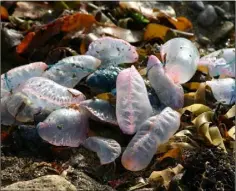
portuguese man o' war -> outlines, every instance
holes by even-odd
[[[90,99],[88,100],[82,101],[79,106],[90,118],[96,121],[99,121],[104,123],[108,123],[114,125],[118,125],[116,118],[115,107],[114,107],[107,101],[99,99]]]
[[[167,107],[158,115],[151,117],[144,122],[141,126],[139,130],[135,135],[128,145],[122,156],[121,162],[125,168],[131,171],[138,171],[143,169],[147,167],[156,152],[159,145],[167,141],[178,129],[180,125],[180,114],[169,107]]]
[[[202,57],[199,61],[199,66],[203,65],[208,67],[210,76],[214,77],[217,76],[223,75],[229,77],[235,77],[235,48],[228,48],[224,49],[218,50],[207,55]]]
[[[146,87],[143,79],[139,73],[132,64],[131,68],[123,69],[119,74],[117,78],[116,85],[116,114],[118,123],[121,130],[126,134],[134,134],[139,128],[140,124],[152,115],[152,108],[148,96]]]
[[[84,114],[84,113],[74,109],[70,108],[63,108],[52,112],[44,121],[39,123],[37,127],[38,132],[42,139],[43,139],[51,144],[58,146],[64,146],[77,147],[84,142],[87,137],[88,129],[88,120],[87,115]]]
[[[26,82],[16,89],[14,94],[9,97],[11,98],[7,101],[6,105],[9,112],[12,116],[16,117],[16,119],[22,122],[28,122],[33,121],[34,116],[41,111],[49,111],[51,112],[57,109],[68,106],[72,104],[77,104],[84,100],[85,100],[85,96],[77,90],[69,88],[62,86],[51,80],[41,77],[33,77],[26,81]]]
[[[101,67],[105,68],[110,65],[118,66],[119,64],[126,63],[133,63],[137,61],[138,59],[138,54],[135,47],[131,45],[127,42],[123,40],[110,37],[104,37],[98,39],[94,41],[89,45],[88,50],[85,55],[90,55],[101,60],[102,64]]]
[[[35,62],[33,63],[17,67],[10,70],[4,74],[1,75],[1,98],[8,92],[12,92],[24,82],[29,79],[33,77],[37,77],[41,76],[48,67],[49,66],[42,62]]]
[[[15,117],[10,114],[7,108],[6,104],[9,98],[10,97],[6,96],[2,98],[1,101],[1,124],[3,125],[7,125],[11,126],[12,125],[16,125],[20,124],[15,118]]]
[[[119,157],[121,153],[121,148],[119,144],[115,140],[101,137],[90,137],[86,139],[83,145],[84,147],[97,153],[97,155],[99,158],[102,165],[110,163],[114,161],[115,161],[115,159]]]
[[[112,91],[112,89],[114,89],[116,85],[116,80],[119,73],[122,69],[118,67],[112,66],[110,66],[104,69],[100,69],[96,71],[92,74],[87,77],[86,82],[88,85],[90,87],[95,91],[100,93],[105,92],[103,93]]]
[[[174,109],[178,109],[182,107],[183,107],[184,101],[184,92],[182,86],[178,84],[175,84],[172,79],[167,76],[163,68],[161,63],[158,58],[153,55],[151,55],[148,60],[147,69],[148,78],[152,87],[153,87],[158,97],[162,103]]]
[[[235,103],[236,95],[235,83],[235,79],[229,78],[225,78],[223,79],[215,79],[210,81],[206,81],[206,85],[207,85],[211,88],[213,95],[218,102],[221,102],[225,104],[231,104]]]
[[[96,58],[92,56],[86,55],[80,55],[76,56],[66,57],[55,64],[41,76],[52,80],[59,84],[69,88],[73,88],[76,84],[80,82],[80,80],[91,73],[95,72],[98,67],[100,66],[101,62],[101,61]]]
[[[162,60],[164,63],[164,69],[167,75],[176,83],[182,84],[185,83],[191,79],[195,73],[197,69],[197,64],[199,60],[199,54],[197,49],[193,43],[189,40],[184,38],[175,38],[168,41],[163,45],[162,44],[160,52],[161,54]]]

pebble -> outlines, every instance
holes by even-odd
[[[216,12],[220,17],[224,17],[225,15],[225,10],[220,7],[216,5],[217,6],[214,6]]]
[[[199,24],[206,27],[206,26],[210,26],[217,18],[217,15],[213,6],[211,5],[207,5],[205,9],[199,14],[198,19],[197,19]]]
[[[203,45],[207,45],[211,43],[211,40],[210,39],[206,37],[201,35],[201,37],[200,35],[198,39],[199,43],[201,43]]]
[[[20,32],[13,29],[9,29],[5,27],[3,27],[1,31],[2,33],[2,35],[1,35],[5,45],[4,48],[9,49],[13,47],[18,45],[21,41],[23,39],[23,35]]]
[[[68,181],[64,178],[60,176],[56,175],[49,175],[45,176],[42,176],[38,178],[32,180],[26,181],[20,181],[7,186],[4,188],[1,189],[6,191],[13,190],[19,191],[22,190],[49,190],[68,191],[75,191],[77,190],[75,186],[73,185]]]
[[[203,11],[205,7],[204,3],[201,1],[193,1],[191,2],[190,3],[190,7],[195,10],[199,11]]]
[[[213,42],[216,42],[223,38],[225,38],[229,33],[230,32],[234,29],[234,23],[233,23],[229,21],[225,21],[218,29],[217,27],[215,31],[212,35],[212,38],[211,38]]]
[[[221,5],[222,9],[224,9],[227,13],[230,9],[230,3],[229,2],[225,2]]]

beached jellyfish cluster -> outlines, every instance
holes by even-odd
[[[57,146],[79,147],[81,145],[97,154],[101,164],[113,163],[119,156],[124,167],[131,171],[138,171],[147,167],[155,154],[159,145],[167,141],[178,129],[180,125],[180,115],[176,110],[184,106],[184,92],[181,84],[187,82],[196,72],[199,56],[196,47],[188,40],[181,38],[172,39],[162,46],[161,51],[162,62],[154,55],[148,56],[147,69],[147,77],[151,86],[147,89],[146,85],[135,64],[138,60],[138,55],[136,48],[123,40],[108,37],[104,37],[91,42],[86,53],[87,54],[68,57],[63,59],[51,66],[41,62],[33,63],[15,68],[1,75],[1,124],[8,126],[34,124],[37,116],[43,114],[44,118],[37,122],[36,127],[38,134],[44,141]],[[132,135],[133,137],[123,152],[119,143],[112,139],[89,134],[89,119],[108,125],[118,129],[124,134]],[[231,78],[206,81],[206,85],[210,87],[216,99],[227,104],[235,103],[235,80]],[[110,103],[109,101],[85,96],[83,92],[75,88],[81,81],[96,92],[111,92],[116,98],[116,104]],[[130,63],[131,67],[123,68],[119,64]],[[228,52],[224,52],[223,58],[228,61]]]

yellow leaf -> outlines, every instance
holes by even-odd
[[[142,76],[146,76],[147,72],[147,68],[146,67],[140,70],[139,71],[140,75]]]
[[[63,23],[61,29],[61,31],[66,32],[70,32],[70,31],[86,29],[87,31],[95,22],[96,24],[96,21],[93,15],[86,14],[80,13],[76,13],[76,14],[65,16],[63,19]]]
[[[29,45],[32,41],[35,35],[35,32],[29,32],[21,42],[16,48],[16,52],[19,54],[23,53],[28,47]]]
[[[225,118],[226,117],[229,119],[235,117],[235,106],[234,104],[230,110],[227,110],[229,111],[225,114]]]
[[[183,86],[191,90],[197,90],[199,88],[200,84],[199,82],[191,82],[189,83],[185,83]]]
[[[173,136],[177,137],[180,137],[185,136],[192,135],[191,131],[185,129],[180,131]]]
[[[105,27],[97,27],[96,30],[101,36],[105,34],[111,36],[112,36],[116,38],[122,39],[130,43],[135,43],[139,42],[143,40],[143,31],[137,31],[122,28],[115,26],[107,26]]]
[[[111,104],[115,104],[116,103],[116,99],[115,96],[110,93],[104,93],[96,95],[96,98],[104,100],[110,102]]]
[[[155,38],[159,38],[164,41],[164,39],[166,35],[169,30],[169,28],[165,26],[159,24],[151,23],[147,25],[146,30],[144,34],[144,40],[150,40]]]
[[[212,110],[209,108],[209,107],[202,104],[194,104],[189,106],[188,106],[181,109],[180,112],[182,114],[187,110],[194,114],[194,116],[197,116],[205,112],[210,111]]]
[[[7,20],[9,15],[7,9],[5,7],[1,6],[0,7],[1,20]]]
[[[224,144],[223,139],[218,128],[219,127],[213,126],[215,127],[210,127],[209,130],[210,135],[212,140],[212,144],[216,146],[218,146],[224,150],[224,152],[227,152]]]
[[[192,24],[187,18],[183,17],[179,17],[175,18],[172,17],[168,17],[169,22],[173,24],[176,28],[178,30],[183,31],[187,31],[191,29],[192,29]]]
[[[208,123],[212,121],[212,118],[214,113],[212,111],[208,111],[206,112],[205,112],[201,114],[192,121],[192,122],[197,128],[204,124],[204,123]]]
[[[204,124],[199,127],[198,128],[198,133],[202,136],[211,144],[213,144],[211,136],[209,130],[209,125],[211,124],[208,123],[206,123]]]
[[[170,150],[161,157],[157,159],[159,162],[160,162],[166,158],[172,158],[179,159],[181,156],[181,152],[180,148],[174,148]]]
[[[208,67],[206,66],[199,65],[197,69],[197,70],[203,72],[201,73],[208,74],[209,72]]]
[[[235,126],[233,126],[228,132],[228,136],[232,138],[234,141],[235,139]]]
[[[195,94],[195,103],[207,104],[206,103],[206,94],[205,93],[206,83],[201,83],[199,86],[199,87]]]
[[[229,146],[230,148],[235,150],[236,146],[236,141],[230,141],[230,145]]]
[[[80,52],[82,55],[86,53],[87,49],[86,47],[86,43],[85,39],[83,39],[80,46]]]
[[[184,96],[184,105],[185,107],[190,105],[194,104],[195,96],[195,92],[191,92],[189,93],[185,93]]]
[[[168,189],[169,185],[170,182],[173,177],[178,174],[183,170],[183,166],[180,164],[179,163],[176,167],[172,168],[168,168],[164,170],[160,171],[156,171],[152,172],[148,180],[149,180],[150,183],[157,185],[164,185],[165,188]]]
[[[157,150],[157,154],[165,153],[169,151],[168,150],[172,149],[176,149],[177,148],[181,150],[191,150],[195,148],[195,147],[190,144],[191,143],[181,142],[173,142],[173,140],[169,140],[167,143],[161,144],[159,146]]]
[[[205,112],[201,114],[192,121],[195,126],[196,127],[199,134],[205,138],[208,142],[212,144],[212,140],[209,132],[209,126],[212,120],[213,114],[215,114],[211,111],[206,111],[208,112]]]

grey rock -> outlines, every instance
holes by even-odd
[[[224,17],[225,13],[225,10],[220,7],[216,5],[217,6],[214,6],[216,12],[220,17]]]
[[[80,191],[113,191],[115,190],[106,185],[102,185],[88,176],[82,172],[77,171],[73,171],[70,175],[71,182],[75,185],[77,190]]]
[[[230,3],[228,2],[223,2],[221,6],[223,10],[224,9],[225,11],[229,11],[230,9]]]
[[[9,29],[5,27],[3,27],[1,31],[2,32],[1,34],[1,38],[2,38],[4,42],[4,46],[3,47],[7,49],[9,49],[13,47],[18,45],[21,41],[23,39],[23,35],[20,32],[13,29]]]
[[[39,190],[49,190],[54,191],[52,190],[63,191],[76,191],[76,187],[64,178],[60,176],[56,175],[46,175],[48,176],[43,176],[32,180],[26,181],[22,181],[12,184],[1,189],[3,191],[10,191],[15,190],[13,191],[30,190],[34,191]]]
[[[199,43],[200,43],[204,45],[207,45],[211,43],[211,40],[210,39],[206,37],[201,35],[201,37],[200,35],[198,39]]]
[[[233,23],[229,21],[225,21],[219,28],[216,28],[215,32],[212,34],[211,39],[214,43],[219,41],[221,39],[227,37],[228,34],[234,29],[234,25]]]
[[[197,19],[199,24],[206,27],[211,25],[217,18],[217,15],[213,6],[211,5],[207,5],[205,9],[200,13]]]
[[[193,1],[191,2],[190,3],[190,7],[194,10],[199,11],[203,11],[205,7],[204,3],[201,1]]]

